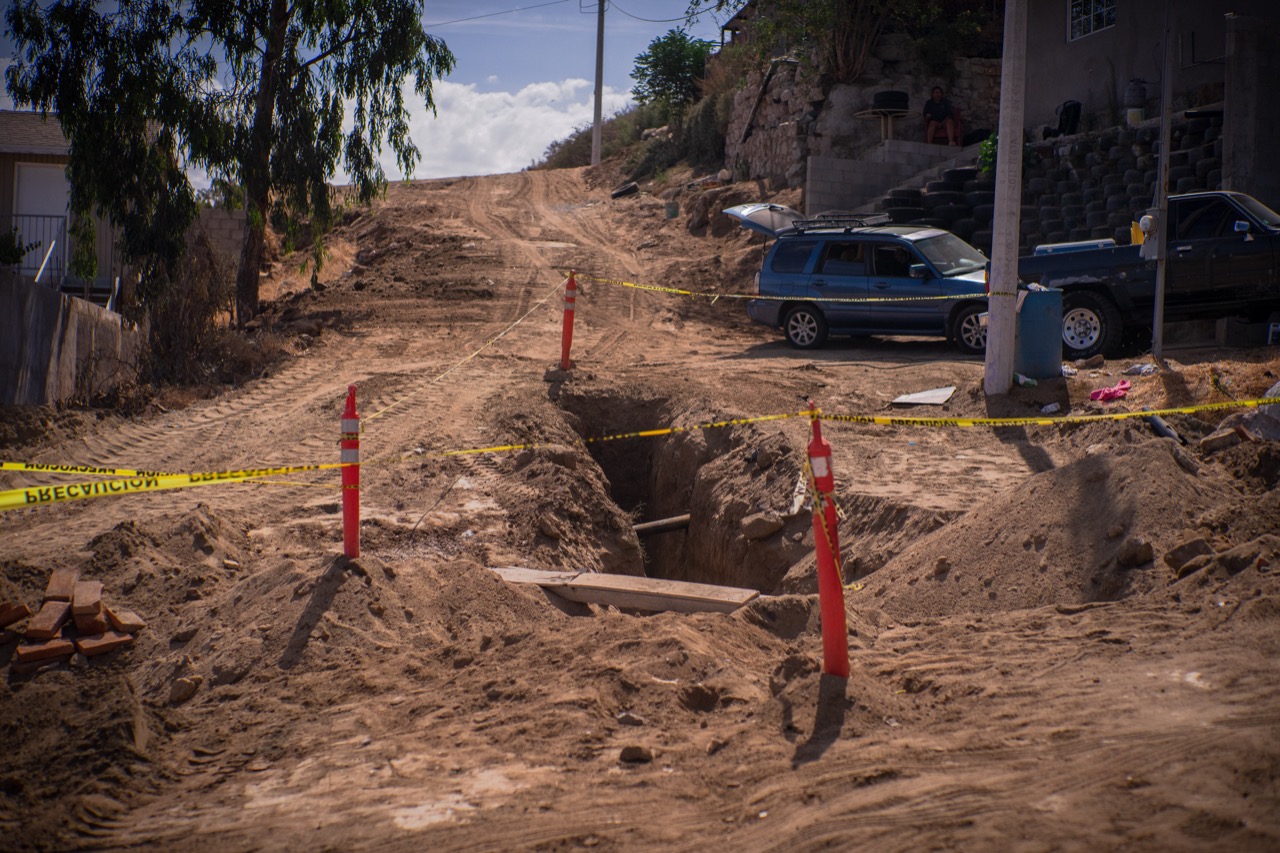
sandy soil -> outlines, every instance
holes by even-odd
[[[272,275],[266,326],[302,353],[243,388],[182,407],[127,417],[107,413],[11,412],[5,458],[189,472],[337,461],[338,421],[348,382],[358,384],[363,428],[363,556],[342,559],[337,473],[67,504],[0,514],[0,598],[37,603],[52,568],[76,567],[150,622],[131,649],[0,681],[0,847],[7,849],[372,850],[773,849],[1274,850],[1280,847],[1280,441],[1247,442],[1208,454],[1197,445],[1229,412],[1169,417],[1189,445],[1155,437],[1141,420],[997,429],[824,424],[834,450],[852,665],[849,681],[822,676],[810,515],[791,508],[810,427],[801,417],[699,429],[698,424],[797,412],[811,396],[827,414],[886,414],[898,394],[955,384],[949,404],[899,415],[1026,416],[1055,401],[1070,415],[1254,398],[1276,383],[1280,362],[1273,350],[1181,350],[1118,403],[1090,403],[1089,390],[1114,384],[1133,360],[1111,361],[989,401],[981,392],[983,365],[938,341],[868,338],[802,354],[746,320],[741,301],[684,298],[584,280],[570,375],[557,377],[562,271],[711,293],[743,292],[763,246],[715,218],[693,233],[652,194],[609,200],[610,176],[567,171],[412,183],[340,229],[318,293],[285,264]],[[645,614],[571,602],[499,579],[490,566],[593,570],[753,587],[766,595],[734,614]],[[689,512],[689,530],[637,539],[633,523]],[[703,198],[720,206],[761,197],[751,184]],[[664,437],[582,441],[671,425],[688,429]],[[742,520],[761,514],[778,529],[748,540]],[[514,444],[533,448],[455,456],[445,451]],[[51,480],[7,474],[4,487]]]

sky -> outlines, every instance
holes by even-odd
[[[425,0],[424,29],[444,40],[457,59],[454,72],[432,84],[438,112],[434,118],[408,86],[405,97],[411,112],[411,136],[422,155],[411,178],[434,178],[516,172],[541,159],[550,144],[593,120],[597,0]],[[689,0],[606,0],[603,111],[606,117],[630,104],[634,59],[670,29],[682,28]],[[719,42],[719,25],[709,12],[687,31],[694,37]],[[389,149],[379,159],[390,180],[405,177]],[[11,55],[12,46],[7,39],[0,41],[0,61]],[[192,172],[193,184],[207,187],[208,179],[202,172]],[[0,92],[0,108],[13,109],[7,93]],[[341,171],[334,182],[346,182]]]
[[[427,0],[426,31],[445,40],[457,59],[455,71],[434,86],[439,115],[416,110],[411,135],[423,155],[413,176],[423,178],[515,172],[542,158],[549,144],[593,120],[597,11],[596,0]],[[688,0],[607,0],[605,17],[603,114],[609,116],[629,104],[635,58],[670,29],[681,27]],[[692,36],[719,42],[719,24],[707,13],[689,31]],[[388,156],[381,161],[389,176],[400,174],[393,158]],[[505,14],[489,14],[522,7],[522,11]]]

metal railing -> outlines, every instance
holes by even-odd
[[[64,215],[20,215],[0,216],[0,241],[6,244],[11,241],[20,249],[27,249],[16,264],[9,265],[21,278],[31,280],[54,289],[59,289],[66,275],[67,243],[67,219]]]

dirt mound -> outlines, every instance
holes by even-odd
[[[17,688],[0,680],[0,737],[7,746],[0,768],[0,823],[23,819],[27,833],[20,839],[10,838],[5,847],[16,850],[40,838],[37,848],[52,849],[90,843],[98,830],[127,809],[120,800],[121,792],[148,788],[158,779],[153,744],[162,726],[136,694],[129,664],[118,661],[104,666],[80,667],[46,674]]]
[[[914,542],[936,531],[958,516],[959,512],[934,510],[884,499],[873,495],[854,494],[841,497],[839,504],[845,518],[839,525],[844,581],[849,582],[859,580],[880,570],[887,562]],[[777,591],[791,593],[812,593],[817,591],[816,564],[812,553],[808,553],[788,571]],[[806,542],[811,547],[812,532]]]
[[[1096,446],[1093,453],[1067,465],[1034,476],[909,547],[868,580],[864,597],[903,620],[956,613],[997,611],[1110,600],[1149,590],[1171,579],[1160,557],[1180,543],[1213,507],[1232,501],[1232,491],[1224,480],[1194,473],[1185,466],[1186,454],[1167,440],[1147,440],[1119,448]]]

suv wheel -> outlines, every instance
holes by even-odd
[[[783,325],[784,333],[789,343],[798,349],[819,349],[826,341],[828,334],[828,325],[821,311],[814,306],[803,305],[792,309],[786,316]]]
[[[986,306],[974,303],[960,309],[955,316],[952,327],[952,337],[957,347],[964,353],[973,355],[982,354],[985,350],[987,338],[987,328],[982,324],[980,315],[986,312]]]
[[[1121,321],[1118,309],[1109,299],[1096,293],[1085,291],[1065,294],[1064,301],[1062,333],[1064,358],[1071,359],[1087,358],[1099,353],[1106,353],[1118,342],[1121,330]]]

